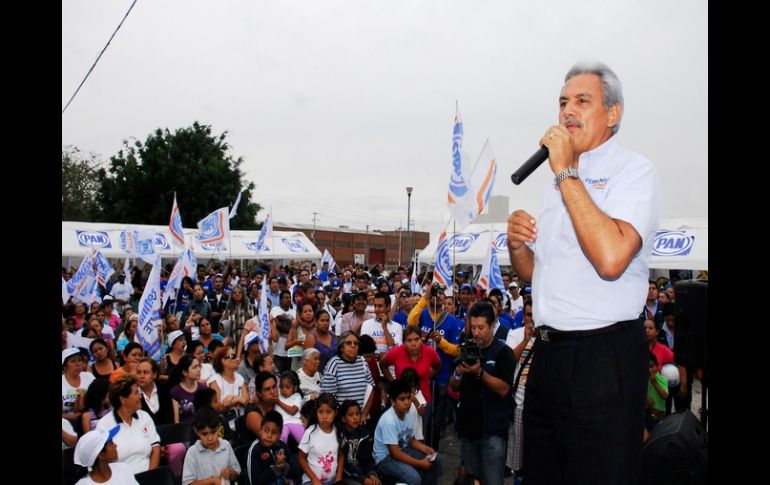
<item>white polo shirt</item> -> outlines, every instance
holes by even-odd
[[[637,318],[647,294],[650,261],[653,240],[659,225],[662,203],[662,195],[659,178],[653,164],[641,155],[618,146],[614,136],[600,146],[580,155],[578,168],[581,181],[597,207],[610,217],[630,223],[642,238],[643,246],[620,277],[613,281],[603,280],[584,254],[578,242],[575,230],[558,188],[552,180],[545,192],[542,208],[537,219],[538,232],[536,242],[531,246],[535,253],[532,288],[534,320],[538,326],[545,325],[561,330],[586,330],[604,327],[616,322]]]
[[[117,418],[115,410],[101,418],[97,424],[96,429],[108,431],[118,424],[120,425],[120,430],[113,440],[117,446],[118,461],[127,465],[133,474],[143,472],[149,469],[151,451],[153,446],[160,446],[160,439],[152,419],[148,413],[139,409],[134,416],[130,425]]]

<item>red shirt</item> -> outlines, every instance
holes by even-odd
[[[422,349],[416,361],[412,360],[403,344],[386,352],[383,358],[387,364],[395,366],[396,378],[400,377],[404,369],[411,367],[416,370],[419,378],[420,389],[428,403],[432,402],[429,380],[430,380],[430,369],[432,365],[441,365],[441,361],[436,351],[432,348],[423,344]]]
[[[656,341],[652,348],[650,352],[654,354],[658,361],[658,368],[660,369],[666,364],[674,364],[674,355],[672,351],[666,346]]]

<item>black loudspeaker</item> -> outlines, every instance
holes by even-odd
[[[674,287],[675,291],[676,322],[675,333],[675,350],[687,351],[688,368],[705,368],[708,318],[708,282],[699,280],[686,280],[677,282]],[[678,344],[679,335],[683,336],[682,342],[686,348],[680,348]]]
[[[642,475],[641,484],[706,484],[708,480],[708,442],[707,433],[701,424],[691,412],[687,411],[670,415],[665,418],[653,429],[648,440],[643,448],[642,459]]]

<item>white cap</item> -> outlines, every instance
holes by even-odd
[[[181,330],[175,330],[168,334],[167,341],[169,347],[173,347],[173,344],[176,339],[184,336],[184,332]]]
[[[259,334],[254,331],[250,331],[246,336],[244,340],[244,350],[247,350],[249,346],[250,345],[255,342],[259,342]]]
[[[76,347],[71,347],[73,348],[69,348],[62,351],[62,365],[64,364],[67,358],[76,354],[80,354],[80,349]]]
[[[86,433],[77,442],[74,453],[74,463],[78,465],[91,468],[94,465],[97,458],[106,444],[113,439],[120,429],[120,425],[117,425],[108,431],[107,430],[97,429]]]

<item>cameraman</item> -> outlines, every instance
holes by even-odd
[[[458,365],[450,380],[450,387],[460,392],[460,401],[458,409],[458,433],[461,440],[461,456],[468,472],[480,478],[483,484],[502,484],[504,480],[505,449],[513,404],[511,389],[515,366],[513,353],[509,347],[494,337],[493,329],[496,319],[492,305],[486,302],[479,302],[472,306],[469,313],[473,341],[479,346],[479,358],[466,350],[464,361]]]
[[[425,434],[427,443],[433,450],[438,450],[441,433],[444,427],[450,403],[446,391],[453,365],[453,355],[444,350],[447,343],[455,345],[459,343],[461,334],[465,327],[464,322],[443,310],[444,290],[439,284],[431,283],[430,287],[423,295],[408,315],[408,326],[418,327],[424,340],[430,335],[439,342],[437,351],[441,360],[441,367],[438,373],[433,377],[431,393],[433,400],[422,419],[426,425],[426,430]]]

